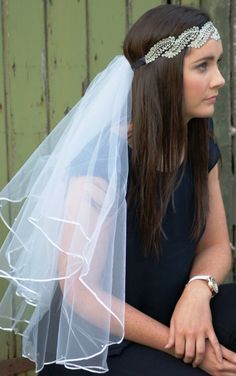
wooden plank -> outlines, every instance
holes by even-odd
[[[15,0],[5,1],[6,8],[7,36],[5,45],[6,53],[6,65],[8,69],[6,73],[7,109],[8,139],[8,150],[9,174],[11,177],[44,137],[47,131],[46,122],[45,99],[44,80],[43,82],[44,73],[42,63],[44,55],[43,2],[24,0],[19,1]],[[10,346],[11,352],[4,358],[17,356],[21,356],[21,344],[18,337],[16,342]],[[18,375],[19,376],[26,376],[25,372]]]
[[[104,0],[95,1],[91,0],[88,0],[88,29],[89,63],[90,77],[92,78],[99,72],[104,69],[111,60],[118,54],[122,54],[122,45],[126,30],[126,13],[125,0],[116,1]]]
[[[186,6],[188,6],[198,8],[200,7],[200,0],[181,0],[181,5]]]
[[[216,0],[213,2],[210,0],[202,0],[201,7],[210,14],[221,35],[224,51],[224,56],[221,68],[222,73],[226,81],[226,85],[220,92],[219,100],[218,100],[214,117],[215,121],[215,131],[221,148],[223,160],[222,179],[222,187],[224,199],[229,225],[231,227],[232,216],[231,207],[232,209],[231,172],[231,141],[229,132],[231,121],[231,112],[230,81],[230,26],[229,22],[230,10],[230,1],[226,0],[223,2],[220,0]]]
[[[207,11],[210,15],[214,23],[219,30],[224,48],[224,58],[221,66],[221,70],[226,82],[225,88],[221,89],[219,99],[217,103],[216,110],[214,115],[215,131],[221,150],[223,163],[223,167],[221,171],[221,183],[223,196],[226,212],[231,241],[233,240],[233,231],[232,222],[234,214],[232,211],[233,196],[232,198],[232,156],[230,131],[231,119],[231,104],[230,81],[230,22],[229,24],[230,16],[230,0],[226,0],[223,2],[219,0],[215,0],[214,3],[209,0],[202,0],[201,4],[201,8]],[[234,275],[230,274],[227,281],[231,281]]]
[[[5,81],[6,75],[5,76],[6,65],[4,43],[5,38],[7,37],[4,22],[5,17],[4,12],[3,3],[0,3],[0,28],[1,32],[0,45],[0,158],[1,162],[0,181],[0,189],[6,184],[7,180],[7,162],[6,139],[6,126],[7,126],[5,117],[6,113],[6,98],[7,94],[5,89],[6,85]]]
[[[181,0],[171,0],[171,4],[177,5],[181,5]]]
[[[30,370],[34,369],[34,363],[33,363],[28,360],[24,358],[13,358],[15,359],[2,360],[0,363],[1,376],[10,376],[16,374],[20,375],[19,374],[19,372],[26,372]]]
[[[8,108],[9,156],[9,167],[11,176],[16,172],[25,159],[29,156],[45,135],[46,131],[45,99],[43,82],[42,77],[42,58],[44,50],[43,7],[43,2],[27,0],[12,0],[8,2],[8,34],[7,45],[8,81],[7,85],[8,95]]]
[[[133,24],[142,14],[143,14],[150,9],[162,4],[166,4],[166,1],[164,0],[145,0],[147,1],[139,0],[133,0],[132,3],[132,17],[131,19]]]
[[[17,376],[35,376],[35,363],[31,362],[29,359],[22,357],[22,337],[20,336],[16,336],[16,357],[12,358],[7,362],[6,361],[6,366],[10,367],[11,370],[14,370],[13,374],[17,374]]]
[[[70,0],[66,7],[64,0],[58,0],[56,1],[48,1],[46,9],[46,27],[48,67],[49,106],[50,120],[50,129],[54,127],[56,124],[81,97],[83,90],[84,83],[87,79],[87,51],[86,40],[87,36],[86,29],[86,8],[85,1]]]
[[[6,87],[6,73],[7,67],[6,56],[5,41],[7,37],[6,26],[6,18],[5,14],[6,10],[2,3],[0,3],[0,28],[1,32],[0,45],[0,158],[1,162],[0,177],[0,190],[5,186],[8,180],[7,161],[7,118],[6,113],[7,115],[7,110],[6,106],[7,106],[6,100],[7,96]],[[7,233],[7,229],[1,220],[0,223],[0,245],[2,244],[5,237]]]
[[[0,28],[1,32],[0,45],[0,158],[1,162],[0,179],[0,191],[5,184],[6,184],[8,179],[7,160],[7,93],[7,81],[6,83],[7,75],[6,76],[7,68],[7,53],[6,44],[8,36],[7,31],[7,3],[4,1],[0,1]],[[13,357],[15,353],[15,338],[12,333],[0,330],[0,359],[6,359],[9,357]],[[0,226],[0,245],[1,245],[8,231],[1,221]],[[0,300],[6,288],[7,284],[5,280],[0,280]]]

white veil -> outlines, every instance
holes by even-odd
[[[127,127],[130,121],[131,111],[131,87],[133,72],[125,56],[118,56],[92,82],[85,95],[34,152],[18,172],[0,193],[0,217],[10,230],[0,251],[0,277],[9,280],[8,286],[0,303],[0,327],[5,330],[12,330],[23,336],[23,346],[22,355],[35,362],[37,371],[41,370],[45,364],[56,362],[70,368],[82,368],[93,372],[102,373],[108,371],[106,361],[108,345],[121,342],[124,332],[125,278],[126,228],[126,190],[128,167]]]

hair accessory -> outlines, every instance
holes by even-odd
[[[199,48],[203,46],[207,42],[209,38],[219,40],[220,36],[218,31],[211,21],[207,21],[200,29],[198,26],[194,26],[186,30],[182,33],[176,38],[174,36],[170,36],[159,41],[155,44],[145,56],[135,62],[131,66],[133,70],[137,69],[139,66],[151,63],[159,57],[163,57],[172,58],[179,54],[185,47],[195,48]]]

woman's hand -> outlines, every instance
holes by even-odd
[[[223,357],[223,360],[220,364],[217,360],[213,349],[211,345],[208,341],[206,341],[205,354],[204,358],[202,362],[199,366],[202,370],[213,376],[235,376],[236,374],[236,353],[233,352],[221,345],[221,349]]]
[[[175,348],[176,357],[182,358],[185,363],[193,363],[197,366],[203,361],[206,347],[206,338],[208,339],[219,363],[222,363],[222,354],[221,347],[215,334],[212,323],[210,304],[211,293],[205,281],[200,280],[196,280],[187,285],[176,306],[171,319],[169,337],[168,342],[164,349]]]

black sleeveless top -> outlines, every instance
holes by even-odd
[[[139,231],[138,220],[134,208],[128,208],[127,215],[127,243],[126,266],[126,302],[164,324],[169,325],[170,319],[175,306],[188,280],[194,256],[194,252],[198,241],[191,238],[191,231],[194,213],[194,196],[192,174],[190,165],[187,161],[185,168],[181,165],[178,172],[179,176],[183,173],[182,179],[178,187],[174,193],[174,200],[175,206],[173,207],[172,202],[169,203],[166,214],[163,220],[163,231],[165,235],[161,237],[159,257],[151,257],[144,256],[143,246]],[[213,139],[209,138],[209,155],[208,172],[212,169],[217,162],[220,156],[219,147],[214,143]]]
[[[186,162],[185,166],[181,165],[178,172],[179,176],[183,173],[181,181],[174,193],[174,198],[175,208],[169,203],[166,214],[163,220],[163,229],[166,237],[161,239],[159,258],[149,257],[144,256],[144,252],[138,224],[138,220],[135,209],[130,206],[127,211],[127,239],[126,262],[126,302],[143,312],[166,325],[169,325],[170,319],[175,306],[189,278],[189,275],[194,257],[197,241],[191,238],[191,228],[193,220],[194,210],[194,198],[192,174],[190,163]],[[208,172],[212,169],[218,161],[220,157],[220,151],[213,139],[209,137],[209,153]],[[109,347],[109,355],[118,354],[126,347],[129,342],[125,340],[120,345],[113,345]],[[76,162],[76,158],[70,167],[70,175],[76,175],[77,160]],[[213,133],[213,126],[211,120],[209,126],[210,133]],[[106,176],[106,168],[104,165],[104,179]],[[129,163],[131,155],[131,149],[129,149]],[[132,172],[130,167],[129,172],[129,179]]]
[[[166,214],[163,220],[163,229],[166,237],[161,239],[160,249],[160,253],[158,258],[144,256],[144,252],[140,235],[138,224],[138,220],[134,208],[128,208],[127,215],[127,240],[126,263],[126,302],[141,311],[164,324],[168,326],[174,309],[177,302],[180,297],[187,282],[188,282],[197,244],[197,240],[191,239],[191,228],[194,212],[194,198],[192,174],[190,164],[186,163],[185,169],[182,164],[178,172],[179,176],[183,171],[183,176],[179,185],[174,194],[175,209],[170,201]],[[220,152],[218,147],[212,138],[209,138],[209,153],[208,172],[213,168],[220,158]],[[109,355],[120,354],[123,349],[129,344],[129,341],[124,340],[121,344],[109,346]]]

